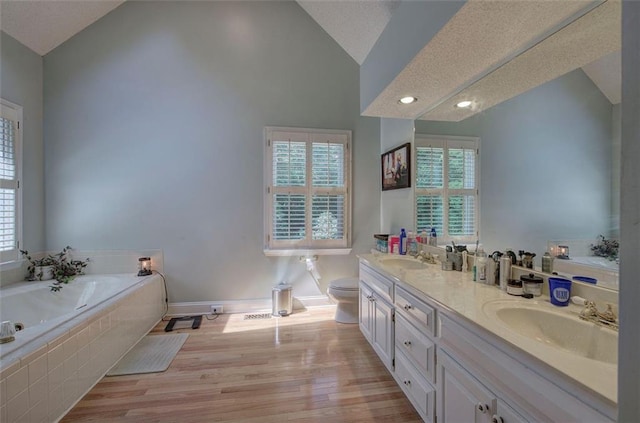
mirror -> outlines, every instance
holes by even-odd
[[[619,234],[620,128],[620,53],[606,46],[604,55],[523,92],[516,96],[482,108],[482,93],[473,87],[494,78],[498,88],[489,91],[493,93],[512,76],[500,77],[500,68],[450,98],[458,102],[466,94],[472,93],[470,100],[480,109],[458,122],[433,120],[437,113],[428,112],[415,122],[415,134],[436,135],[478,136],[481,140],[480,153],[480,241],[488,251],[509,249],[536,252],[536,265],[540,267],[540,258],[548,248],[568,244],[572,266],[585,256],[589,266],[601,267],[601,272],[618,273],[615,260],[593,258],[592,244],[596,246],[603,236],[607,241],[617,239]],[[541,69],[545,71],[566,59],[567,54],[556,55],[551,48],[544,56],[536,56],[536,64],[514,66],[511,62],[522,59],[529,50],[506,64],[521,70],[516,79],[528,81],[536,78],[535,73]],[[614,39],[620,39],[619,15],[617,25],[601,27],[615,30]],[[555,34],[533,47],[540,50],[547,43],[553,43]],[[563,260],[555,259],[555,270],[559,270]],[[573,46],[578,56],[585,46]],[[601,284],[617,289],[617,276],[613,284]],[[563,271],[573,274],[580,274],[578,269]],[[603,37],[595,32],[594,37]]]

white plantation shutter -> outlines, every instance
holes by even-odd
[[[415,207],[417,228],[420,233],[423,229],[428,232],[435,227],[441,241],[447,242],[451,240],[462,242],[473,242],[478,236],[478,160],[478,138],[429,137],[416,135],[415,155],[416,199]]]
[[[20,205],[19,184],[21,168],[19,159],[21,134],[20,122],[21,108],[2,100],[0,118],[0,262],[7,262],[17,259],[20,237],[19,217]]]
[[[265,128],[265,133],[267,149],[265,163],[267,167],[265,171],[268,182],[265,209],[266,249],[315,248],[343,248],[348,246],[349,230],[349,157],[350,131],[319,130],[290,128]]]

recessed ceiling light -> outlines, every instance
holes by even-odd
[[[407,96],[400,99],[399,102],[403,104],[409,104],[413,103],[417,101],[417,98],[416,98],[412,96]]]
[[[466,101],[462,101],[456,104],[456,107],[461,108],[468,108],[472,105],[472,101],[464,100]]]

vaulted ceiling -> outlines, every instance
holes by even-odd
[[[37,53],[43,56],[76,34],[125,2],[127,0],[0,0],[0,28],[5,32]],[[358,64],[362,64],[402,0],[297,0],[298,4],[352,57]],[[612,54],[593,64],[583,68],[610,100],[614,104],[620,101],[620,61],[619,54]],[[474,51],[464,52],[465,46],[458,46],[457,56],[473,56]],[[394,83],[401,83],[402,79],[400,74]],[[394,98],[395,93],[387,94]]]

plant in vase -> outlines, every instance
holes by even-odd
[[[82,260],[75,260],[68,256],[68,252],[73,249],[67,245],[60,253],[54,254],[50,254],[43,258],[39,259],[33,259],[26,250],[20,250],[21,254],[29,261],[27,280],[44,280],[55,279],[54,285],[50,285],[51,291],[57,292],[62,289],[61,284],[66,284],[70,281],[77,275],[82,275],[90,259]]]

